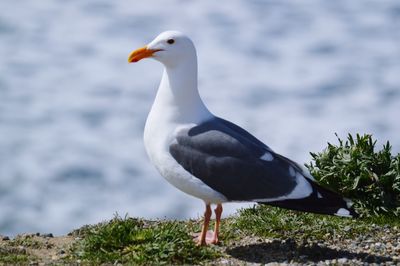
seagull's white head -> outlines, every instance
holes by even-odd
[[[178,31],[165,31],[159,35],[152,41],[147,45],[132,52],[129,56],[128,63],[137,62],[142,59],[147,58],[153,58],[158,61],[162,63],[167,67],[173,67],[178,65],[188,60],[191,60],[196,57],[196,51],[192,41],[188,37],[182,33]]]

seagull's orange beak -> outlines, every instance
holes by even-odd
[[[152,57],[155,52],[161,51],[161,49],[148,49],[147,46],[145,46],[131,52],[128,58],[128,63],[138,62],[140,60],[145,58]]]

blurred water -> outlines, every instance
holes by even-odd
[[[42,0],[38,1],[1,1],[0,7],[0,234],[41,231],[62,234],[86,223],[93,223],[110,218],[116,212],[134,216],[179,218],[196,217],[202,213],[203,203],[178,191],[161,178],[149,162],[142,145],[142,130],[162,73],[161,64],[150,60],[133,65],[126,64],[127,56],[132,49],[142,46],[164,30],[175,29],[187,32],[197,45],[199,60],[199,82],[203,98],[213,112],[246,128],[274,149],[302,163],[310,161],[309,151],[321,151],[327,141],[335,141],[334,132],[344,137],[349,132],[371,133],[382,142],[390,139],[397,153],[400,149],[399,131],[400,91],[400,3],[396,1],[365,0],[349,1],[295,1],[285,0],[255,1],[159,1],[107,1],[103,0],[75,1]],[[226,213],[230,213],[239,205],[228,205]]]

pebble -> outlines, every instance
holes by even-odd
[[[58,254],[65,254],[66,253],[64,249],[60,249],[62,250],[59,250]]]
[[[339,264],[344,264],[348,262],[348,259],[346,258],[340,258],[337,260]]]
[[[218,264],[225,265],[229,265],[230,264],[229,260],[225,259],[221,259],[223,260],[218,261]]]

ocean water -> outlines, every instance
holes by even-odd
[[[396,0],[310,1],[271,0],[267,1],[251,0],[196,1],[113,1],[99,0],[77,1],[44,0],[40,1],[0,1],[0,234],[13,235],[24,232],[50,232],[61,235],[84,224],[110,219],[116,213],[149,218],[184,218],[201,216],[204,203],[175,189],[160,176],[150,163],[145,153],[142,140],[143,127],[162,73],[162,67],[157,61],[145,60],[137,64],[126,64],[129,52],[147,43],[164,30],[175,29],[187,33],[196,44],[199,60],[199,84],[201,96],[213,112],[244,127],[278,152],[302,163],[310,162],[309,152],[323,150],[327,141],[335,142],[335,132],[344,138],[348,132],[371,133],[379,140],[378,147],[390,139],[395,152],[400,152],[400,2]],[[227,204],[225,215],[244,205]]]

